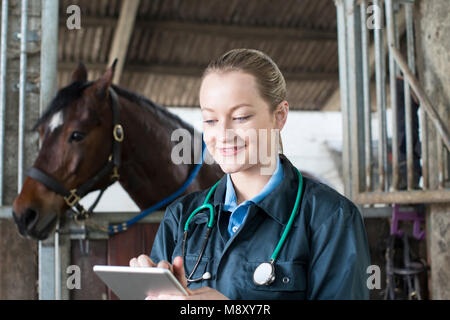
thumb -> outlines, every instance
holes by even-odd
[[[175,276],[183,287],[187,289],[187,282],[185,274],[183,259],[181,256],[178,256],[174,258],[173,263],[173,272]]]

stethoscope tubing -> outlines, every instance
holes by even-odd
[[[187,282],[195,282],[204,279],[204,276],[196,279],[191,279],[197,269],[207,245],[210,233],[214,223],[214,209],[212,205],[207,203],[220,181],[220,179],[209,191],[202,205],[194,210],[189,216],[185,224],[182,245],[182,249],[183,263],[185,263],[185,251],[188,233],[189,224],[192,218],[200,211],[204,209],[209,209],[210,213],[210,216],[199,256],[193,269],[187,278]],[[291,229],[294,220],[298,213],[299,204],[300,206],[303,184],[303,178],[299,170],[295,167],[299,178],[299,184],[294,207],[281,237],[275,249],[270,258],[270,265],[272,265],[272,272],[270,284],[274,278],[274,271],[273,266],[277,258],[279,253],[282,248]]]

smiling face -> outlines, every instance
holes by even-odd
[[[200,90],[200,103],[203,121],[203,137],[208,150],[216,162],[220,165],[222,170],[227,173],[233,173],[258,168],[267,164],[267,158],[274,158],[278,153],[278,138],[274,139],[272,134],[283,127],[287,113],[288,106],[285,100],[273,111],[268,102],[263,99],[258,88],[255,76],[241,71],[233,71],[221,72],[211,71],[203,79]]]

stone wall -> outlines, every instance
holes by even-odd
[[[416,0],[415,9],[416,53],[419,79],[423,86],[434,107],[438,110],[444,122],[448,125],[450,121],[450,23],[449,17],[450,9],[450,0]],[[427,205],[427,230],[428,258],[431,268],[429,283],[431,299],[450,299],[450,198],[448,203]],[[439,155],[437,151],[438,145],[435,131],[432,125],[428,122],[428,131],[433,142],[429,146],[430,155],[430,173],[438,173],[438,161]],[[433,175],[430,183],[433,188],[438,186],[438,175]],[[447,152],[447,162],[449,157]]]

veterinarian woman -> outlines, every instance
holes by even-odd
[[[361,214],[353,203],[326,185],[303,176],[277,148],[281,145],[276,134],[286,123],[289,107],[286,97],[286,85],[282,74],[274,62],[262,52],[248,49],[234,49],[209,64],[203,75],[199,96],[203,122],[203,137],[208,151],[226,174],[213,187],[181,197],[168,206],[163,220],[159,228],[150,257],[143,255],[130,260],[130,266],[156,266],[170,269],[191,295],[185,297],[164,295],[148,297],[150,299],[369,299],[366,270],[370,263],[368,244]]]

